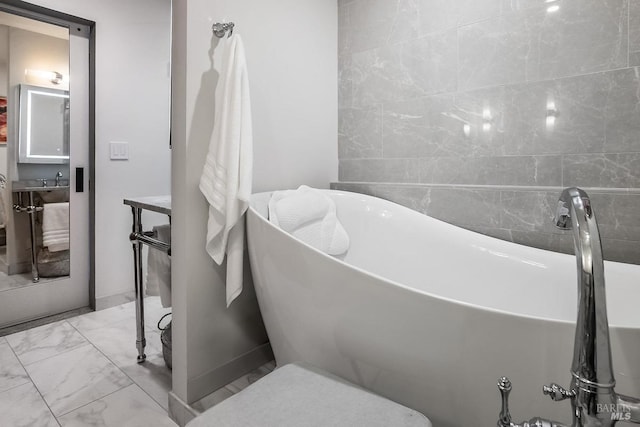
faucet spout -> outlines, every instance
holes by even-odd
[[[583,190],[576,188],[568,188],[561,193],[557,208],[555,222],[559,228],[572,230],[578,271],[578,315],[576,327],[573,358],[571,371],[575,382],[575,390],[594,395],[592,402],[600,401],[602,392],[610,391],[611,395],[606,400],[614,400],[613,389],[615,382],[612,366],[608,324],[602,250],[597,222],[589,197]]]
[[[615,381],[612,364],[606,301],[603,254],[597,222],[589,197],[583,190],[576,188],[567,188],[561,193],[555,215],[555,223],[557,227],[573,232],[578,278],[578,312],[575,332],[574,351],[571,369],[571,387],[565,389],[556,384],[543,387],[543,393],[550,396],[553,401],[570,399],[572,407],[572,427],[612,427],[620,420],[640,424],[640,399],[615,394]],[[538,418],[534,418],[522,424],[513,424],[508,410],[508,395],[511,389],[511,385],[507,378],[502,378],[498,385],[503,400],[498,427],[562,426],[562,424]]]

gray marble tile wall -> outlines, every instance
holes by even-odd
[[[630,0],[629,19],[629,66],[636,66],[640,65],[640,3],[636,0]]]
[[[378,195],[454,224],[518,243],[571,253],[571,237],[552,228],[551,219],[554,202],[563,186],[580,186],[592,194],[602,231],[605,258],[640,264],[640,0],[339,0],[339,181],[333,187]]]

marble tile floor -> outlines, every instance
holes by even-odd
[[[136,427],[177,425],[167,416],[167,394],[171,387],[171,374],[164,363],[160,338],[156,325],[161,316],[171,310],[162,308],[158,296],[145,299],[146,349],[147,361],[140,365],[136,363],[135,334],[135,308],[132,302],[97,312],[92,312],[9,335],[0,338],[0,423],[3,427],[80,426],[127,426]]]
[[[135,308],[132,302],[99,311],[82,314],[0,337],[0,427],[118,427],[177,426],[167,415],[168,393],[171,388],[171,374],[164,363],[157,321],[171,309],[162,308],[158,297],[146,297],[145,302],[146,349],[147,361],[140,365],[136,363],[135,334]],[[195,412],[201,413],[243,389],[274,370],[276,363],[272,361],[210,394],[192,405]]]

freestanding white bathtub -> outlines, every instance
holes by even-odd
[[[577,304],[576,257],[505,242],[456,227],[384,200],[355,193],[328,191],[337,205],[338,216],[351,238],[351,247],[343,260],[323,254],[269,223],[265,216],[270,193],[254,194],[247,220],[250,259],[259,304],[278,365],[296,361],[311,363],[427,415],[436,427],[495,427],[501,404],[496,382],[504,374],[512,379],[511,410],[515,422],[537,416],[570,422],[570,402],[553,402],[542,394],[542,385],[555,382],[568,387]],[[613,362],[617,383],[616,392],[640,397],[640,266],[605,261],[607,293]]]

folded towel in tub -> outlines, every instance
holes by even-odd
[[[349,238],[344,228],[338,220],[334,201],[320,191],[306,186],[301,186],[296,190],[291,190],[274,192],[269,203],[269,220],[280,228],[313,247],[330,255],[342,255],[349,249]]]

